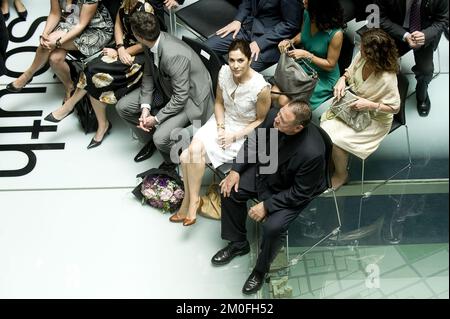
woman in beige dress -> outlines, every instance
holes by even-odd
[[[362,35],[360,52],[356,55],[350,66],[334,87],[334,97],[339,100],[345,93],[346,85],[359,99],[350,106],[357,111],[368,111],[372,120],[370,125],[364,130],[357,132],[336,117],[332,119],[326,111],[321,118],[321,126],[330,136],[334,144],[332,155],[335,169],[332,179],[332,188],[337,189],[347,182],[348,177],[347,166],[349,152],[364,160],[376,150],[381,142],[390,130],[394,114],[398,113],[400,106],[400,97],[397,86],[398,55],[394,40],[385,32],[380,29],[372,29]]]

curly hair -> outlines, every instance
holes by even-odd
[[[390,72],[397,73],[399,69],[398,60],[398,51],[394,40],[384,31],[377,28],[373,28],[364,33],[361,38],[361,49],[367,62],[375,69],[375,72],[381,72],[385,71]]]
[[[339,0],[309,0],[308,3],[308,9],[307,9],[311,19],[316,25],[319,30],[322,31],[333,29],[346,28],[346,25],[344,21],[344,12]]]

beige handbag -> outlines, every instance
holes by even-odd
[[[214,179],[212,183],[208,188],[206,194],[201,197],[203,203],[201,209],[199,213],[201,216],[217,220],[221,220],[221,201],[220,188],[218,183]]]
[[[326,114],[326,119],[329,120],[336,118],[340,119],[342,121],[357,132],[362,131],[370,125],[372,120],[370,116],[369,111],[359,111],[355,110],[350,107],[358,98],[357,96],[353,94],[350,90],[346,90],[345,95],[338,102],[336,98],[334,98],[332,104]]]

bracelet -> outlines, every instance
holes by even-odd
[[[62,37],[61,37],[57,39],[55,43],[56,48],[60,48],[62,45],[60,41],[61,41]]]
[[[309,63],[311,63],[313,58],[314,58],[314,54],[313,53],[309,53],[309,54],[306,58]]]
[[[225,129],[225,125],[222,123],[217,123],[217,128],[219,129],[220,128]]]
[[[118,43],[120,44],[117,44],[115,48],[117,49],[115,50],[121,49],[119,48],[124,47],[124,44],[122,43]]]

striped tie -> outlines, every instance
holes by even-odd
[[[421,18],[420,7],[418,4],[418,0],[413,0],[410,11],[409,26],[409,28],[410,32],[419,31],[421,31]]]

